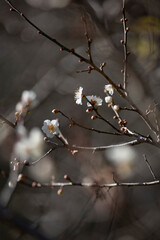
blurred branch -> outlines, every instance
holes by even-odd
[[[15,128],[17,126],[11,122],[4,117],[0,114],[0,119],[3,121],[8,125],[13,128]]]
[[[9,210],[0,206],[0,219],[2,219],[4,224],[4,222],[5,220],[10,221],[20,228],[22,230],[27,233],[28,233],[33,236],[34,236],[38,239],[43,240],[52,240],[46,236],[37,229],[39,227],[33,223],[27,220],[25,220],[21,217],[18,216],[14,214]],[[54,240],[54,238],[51,239]],[[57,240],[57,238],[55,239]]]
[[[148,167],[150,172],[153,177],[154,180],[158,180],[157,179],[150,164],[148,160],[147,159],[146,155],[144,154],[143,156],[146,163]]]
[[[34,181],[33,180],[30,184],[29,182],[25,182],[25,180],[22,180],[21,183],[23,183],[26,185],[37,188],[46,187],[50,187],[52,188],[57,187],[62,190],[65,187],[77,186],[81,187],[98,188],[107,188],[122,187],[126,187],[143,186],[147,186],[158,185],[160,184],[160,180],[158,179],[153,181],[139,182],[122,182],[106,183],[102,184],[85,182],[79,182],[71,181],[70,177],[68,182],[60,182],[42,183]],[[24,178],[25,179],[27,179],[26,175]],[[29,178],[28,179],[29,181]]]
[[[128,78],[127,73],[127,60],[129,53],[127,49],[127,36],[129,29],[126,24],[126,22],[129,20],[126,18],[125,9],[125,0],[123,0],[122,15],[121,21],[123,24],[123,32],[124,32],[123,36],[123,40],[121,40],[122,45],[123,43],[124,55],[124,61],[123,76],[123,87],[125,91],[125,92],[127,96],[127,83],[128,85],[127,76]]]

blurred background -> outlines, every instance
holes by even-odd
[[[71,144],[87,146],[97,146],[115,144],[131,140],[130,138],[95,133],[77,127],[69,128],[69,122],[61,116],[52,114],[53,108],[58,108],[66,114],[85,126],[92,127],[105,131],[111,131],[110,127],[101,121],[91,121],[91,114],[86,113],[86,105],[76,105],[74,99],[74,92],[79,86],[83,87],[86,95],[97,95],[104,99],[104,87],[106,80],[93,70],[90,75],[86,72],[77,73],[78,70],[85,70],[88,66],[84,63],[79,63],[76,57],[63,51],[57,46],[37,33],[31,26],[15,13],[9,11],[9,7],[4,1],[0,1],[0,113],[14,123],[15,106],[19,101],[24,90],[34,90],[40,103],[26,116],[25,125],[28,130],[36,126],[41,128],[45,119],[59,118],[61,131]],[[160,219],[160,195],[159,186],[106,189],[101,189],[73,187],[64,187],[62,196],[57,195],[57,188],[33,188],[19,183],[11,198],[7,209],[0,208],[0,239],[14,240],[55,239],[84,240],[89,238],[93,240],[141,240],[160,239],[159,223]],[[87,23],[89,36],[93,39],[92,51],[93,58],[98,67],[103,61],[107,63],[104,70],[107,74],[116,84],[123,83],[123,75],[120,71],[123,67],[123,48],[120,42],[123,37],[123,27],[120,21],[122,1],[114,0],[13,0],[13,4],[46,33],[55,38],[69,48],[74,48],[76,52],[86,57],[87,42],[84,33],[84,25],[80,17],[85,16]],[[153,147],[141,144],[133,148],[116,149],[98,153],[79,153],[73,156],[69,151],[59,150],[53,152],[33,167],[24,167],[24,174],[35,181],[44,182],[49,182],[53,179],[57,182],[66,181],[62,178],[66,174],[75,181],[86,182],[109,183],[116,181],[123,182],[140,182],[154,180],[143,158],[144,153],[152,167],[156,177],[160,179],[159,166],[159,150]],[[159,111],[160,69],[159,65],[160,31],[160,1],[140,0],[127,0],[126,5],[126,14],[130,30],[128,36],[128,47],[131,53],[128,59],[129,86],[128,87],[131,98],[143,112],[151,105],[157,104],[157,116]],[[14,130],[4,124],[0,130],[0,169],[8,173],[14,145],[16,140]],[[154,137],[140,117],[136,113],[123,111],[122,115],[128,122],[128,127],[132,130],[145,135],[149,134]],[[101,114],[116,126],[111,109],[104,103],[99,109]],[[114,98],[116,103],[123,107],[128,107],[127,103],[115,93]],[[6,178],[0,174],[0,185],[1,191],[5,185]],[[45,152],[50,148],[46,145]],[[154,121],[152,115],[150,120]]]

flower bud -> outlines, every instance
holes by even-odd
[[[54,114],[56,114],[60,112],[60,110],[58,109],[53,109],[52,112]]]
[[[91,120],[93,120],[97,119],[97,116],[96,115],[92,115],[91,118]]]
[[[114,105],[113,108],[113,110],[117,112],[117,111],[121,110],[120,109],[119,105]]]

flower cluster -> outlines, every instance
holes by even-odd
[[[102,105],[103,100],[99,97],[93,95],[91,96],[86,96],[87,102],[87,107],[91,107],[93,106],[97,107]],[[83,88],[81,87],[80,87],[75,91],[75,95],[74,98],[76,102],[76,104],[82,105],[82,100],[84,96],[83,92]]]
[[[74,98],[76,102],[76,104],[82,105],[82,99],[85,97],[87,101],[87,107],[91,107],[93,106],[97,107],[102,105],[103,100],[99,97],[93,95],[84,97],[86,96],[83,93],[83,89],[84,88],[80,87],[75,91],[75,95]],[[110,84],[106,85],[105,84],[104,91],[107,95],[105,98],[105,102],[108,104],[112,104],[113,102],[113,100],[112,96],[114,93],[114,87]],[[112,107],[115,109],[113,110],[118,111],[119,109],[118,105],[116,105]]]

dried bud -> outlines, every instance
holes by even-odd
[[[123,125],[126,125],[127,123],[127,121],[125,120],[123,120]]]
[[[88,40],[89,43],[92,43],[92,39],[90,37]]]
[[[127,51],[127,55],[130,55],[132,53],[129,51]]]
[[[93,108],[90,108],[86,109],[87,114],[88,113],[91,113],[93,110]]]
[[[35,181],[33,182],[32,183],[32,187],[37,187],[37,183]]]
[[[125,19],[126,23],[128,20],[126,17]]]
[[[124,40],[120,40],[120,43],[123,44],[124,44]]]
[[[83,62],[83,59],[81,57],[78,61],[79,63]]]
[[[52,112],[54,114],[56,114],[60,112],[60,110],[58,109],[53,109]]]
[[[96,115],[92,115],[91,118],[91,120],[93,120],[97,119],[97,116]]]
[[[48,141],[48,138],[46,137],[44,137],[44,141]]]
[[[122,131],[125,131],[125,128],[123,127],[122,126],[120,130]]]
[[[124,73],[124,69],[121,69],[121,73]]]
[[[24,175],[23,174],[19,174],[17,180],[17,182],[23,181],[24,177]]]
[[[65,176],[64,174],[64,179],[68,181],[71,181],[70,177],[66,174]]]
[[[113,116],[114,121],[115,120],[119,118],[115,115],[116,116]]]
[[[38,29],[37,34],[41,34],[41,31],[39,30]]]
[[[118,88],[122,89],[122,85],[120,84],[118,84]]]
[[[15,112],[15,118],[18,119],[20,117],[20,113],[19,112]]]
[[[63,189],[61,187],[57,192],[58,195],[62,195],[63,191]]]
[[[124,133],[127,134],[128,132],[127,128],[126,130],[125,128]]]
[[[101,65],[103,68],[106,64],[106,62],[103,62]]]
[[[123,22],[123,18],[121,18],[120,21]]]
[[[118,125],[122,126],[122,120],[119,120],[118,123]]]

